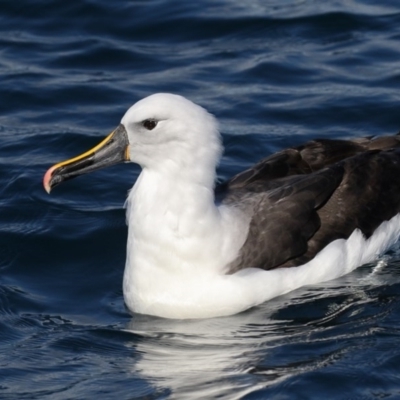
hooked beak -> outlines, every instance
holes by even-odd
[[[114,165],[121,162],[130,161],[128,136],[124,126],[121,123],[115,130],[96,146],[90,150],[78,156],[54,165],[45,173],[43,180],[43,185],[48,194],[50,190],[65,180],[71,179],[77,176],[87,173],[109,166]]]

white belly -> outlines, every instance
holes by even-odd
[[[363,264],[373,261],[397,241],[400,234],[400,214],[382,224],[367,241],[358,229],[347,240],[339,239],[329,244],[311,261],[301,266],[267,271],[251,268],[242,270],[232,275],[224,275],[218,270],[213,271],[206,267],[205,272],[198,268],[187,271],[170,271],[159,268],[127,266],[124,276],[124,293],[125,301],[129,309],[134,312],[169,318],[207,318],[234,314],[305,285],[314,284],[333,279],[348,273]]]

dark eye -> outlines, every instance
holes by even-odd
[[[152,130],[156,127],[157,123],[157,121],[152,119],[147,119],[143,121],[142,124],[147,130]]]

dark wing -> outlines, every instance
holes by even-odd
[[[327,202],[317,212],[321,221],[321,227],[309,241],[307,252],[281,265],[283,267],[300,265],[310,260],[328,244],[334,240],[341,238],[347,239],[356,228],[360,229],[366,238],[370,237],[382,222],[387,221],[400,212],[400,148],[390,150],[380,151],[370,151],[340,162],[344,169],[343,180]]]
[[[251,168],[240,173],[235,176],[227,182],[224,183],[216,190],[221,191],[228,189],[235,189],[243,187],[254,182],[261,182],[272,181],[276,179],[294,175],[305,174],[318,171],[335,163],[370,150],[386,150],[400,146],[400,131],[398,135],[373,138],[362,138],[350,141],[346,140],[316,139],[303,145],[287,149],[272,155],[260,161]]]
[[[310,260],[323,248],[332,241],[339,238],[348,238],[357,227],[368,237],[383,221],[388,220],[400,211],[400,149],[389,149],[400,145],[399,136],[374,139],[360,139],[352,142],[323,140],[314,141],[300,147],[286,150],[265,159],[251,169],[236,176],[230,181],[222,185],[217,193],[223,194],[223,203],[234,205],[250,215],[251,219],[247,240],[241,249],[238,258],[227,267],[230,274],[244,268],[253,267],[270,269],[300,265]]]

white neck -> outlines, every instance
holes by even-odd
[[[183,270],[187,268],[191,269],[198,265],[204,265],[204,258],[211,258],[208,254],[204,254],[204,247],[197,246],[198,243],[205,243],[205,239],[212,233],[221,231],[221,222],[218,208],[215,206],[212,186],[189,180],[191,174],[184,170],[181,174],[175,174],[165,170],[163,172],[144,169],[140,175],[128,198],[128,213],[129,235],[128,241],[131,242],[128,251],[135,249],[134,259],[137,260],[141,252],[148,253],[141,261],[146,262],[152,259],[152,266]]]

